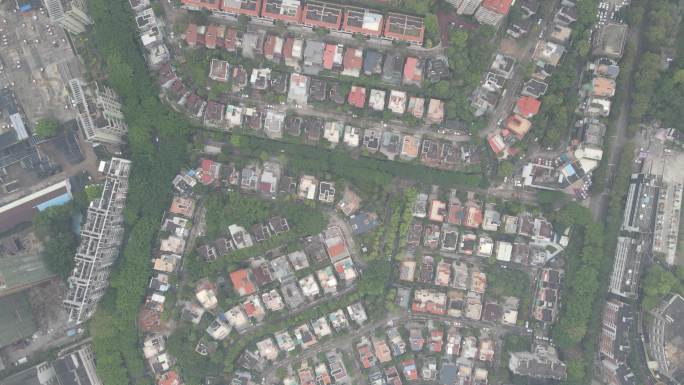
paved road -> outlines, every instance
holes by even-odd
[[[485,321],[477,321],[465,319],[456,319],[452,317],[426,314],[413,314],[405,311],[384,319],[373,322],[342,336],[338,336],[301,353],[300,354],[292,355],[287,358],[274,363],[263,374],[267,384],[276,383],[275,377],[275,373],[278,368],[291,366],[298,363],[316,356],[320,353],[335,349],[343,350],[348,352],[353,350],[353,342],[362,336],[371,334],[376,329],[390,324],[417,322],[421,324],[425,324],[429,321],[436,321],[454,324],[460,327],[469,327],[482,329],[487,328],[495,339],[500,339],[503,335],[511,333],[519,335],[529,335],[525,328],[509,325],[498,324]],[[500,349],[500,343],[496,345]]]
[[[351,350],[353,340],[369,333],[382,326],[400,319],[403,315],[395,315],[395,316],[368,324],[349,333],[339,337],[336,336],[326,342],[317,345],[299,354],[295,354],[291,355],[287,358],[274,363],[265,371],[264,376],[266,383],[274,383],[274,375],[276,370],[281,367],[287,367],[305,360],[314,357],[319,353],[328,351],[334,349]]]
[[[626,94],[619,107],[619,114],[615,123],[615,132],[613,132],[609,147],[610,158],[608,164],[607,181],[603,191],[591,198],[590,206],[594,220],[599,221],[603,220],[607,213],[609,199],[613,189],[614,173],[619,163],[625,145],[628,141],[626,130],[629,124],[629,116],[634,76],[637,68],[636,63],[639,63],[641,57],[645,50],[642,31],[647,18],[644,16],[642,25],[631,27],[627,41],[637,41],[637,49],[632,67],[632,72],[623,85],[626,89]]]
[[[516,66],[513,73],[513,77],[507,81],[505,89],[506,94],[500,99],[497,105],[492,113],[490,113],[487,127],[480,131],[480,136],[485,137],[498,128],[498,121],[505,119],[510,115],[515,103],[519,97],[526,75],[524,70],[527,64],[531,61],[533,52],[538,40],[539,35],[530,33],[520,50],[520,54],[517,58]],[[540,31],[546,33],[553,25],[553,12],[558,4],[558,0],[554,0],[552,7],[548,7],[547,14],[541,16],[543,20]]]
[[[296,109],[297,114],[304,116],[313,116],[331,121],[335,121],[345,124],[350,124],[356,127],[363,128],[380,128],[384,131],[389,130],[395,131],[400,133],[421,136],[427,135],[432,138],[450,141],[454,143],[463,143],[470,142],[472,137],[467,135],[445,134],[439,133],[426,124],[418,127],[414,126],[410,126],[403,122],[395,119],[386,121],[373,118],[359,117],[351,112],[341,113],[330,110],[326,110],[318,109],[310,105],[305,106],[298,106]],[[252,95],[248,100],[248,105],[257,107],[261,109],[269,109],[284,113],[293,110],[293,107],[287,104],[270,104]],[[244,104],[246,99],[239,95],[224,95],[220,101],[239,105]],[[175,103],[167,98],[164,99],[169,103],[173,109],[182,113],[182,109],[175,105]],[[243,130],[247,130],[246,126]]]

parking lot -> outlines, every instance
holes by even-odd
[[[0,88],[9,87],[16,95],[17,101],[27,118],[30,127],[40,118],[51,117],[61,121],[73,119],[74,113],[69,108],[66,80],[82,76],[82,66],[73,52],[65,34],[60,27],[53,26],[44,10],[21,13],[15,10],[13,2],[4,2],[0,7]]]

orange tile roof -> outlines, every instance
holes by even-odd
[[[180,378],[179,378],[178,374],[174,371],[169,371],[164,375],[160,377],[158,381],[158,385],[177,385],[181,384]]]
[[[256,286],[251,280],[249,276],[249,271],[246,269],[242,269],[231,272],[230,275],[231,281],[237,293],[241,296],[252,294],[256,291]]]
[[[363,60],[362,56],[357,56],[356,54],[359,49],[350,47],[346,49],[344,56],[343,63],[343,67],[346,69],[353,68],[360,69],[362,66],[362,62]]]
[[[420,81],[421,77],[416,71],[417,62],[418,62],[417,58],[413,57],[407,57],[404,68],[404,81]]]
[[[333,258],[343,253],[346,248],[344,244],[340,242],[328,248],[328,252],[331,258]]]
[[[327,43],[325,46],[323,57],[323,65],[324,69],[330,70],[333,68],[333,64],[334,58],[336,52],[337,46],[334,44]]]
[[[541,101],[538,100],[529,96],[523,96],[518,99],[516,105],[516,109],[517,113],[526,118],[529,118],[534,116],[540,111]]]

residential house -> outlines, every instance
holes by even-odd
[[[363,62],[363,50],[359,48],[348,47],[344,53],[343,62],[343,70],[341,74],[345,76],[355,77],[359,77],[362,68]]]
[[[475,13],[475,17],[480,23],[494,26],[498,26],[507,15],[514,0],[483,0],[480,6]]]

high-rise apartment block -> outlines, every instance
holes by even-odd
[[[68,280],[68,292],[64,302],[70,322],[81,323],[90,318],[93,314],[99,301],[104,295],[109,284],[110,268],[117,258],[119,254],[124,232],[123,219],[123,211],[128,190],[128,179],[131,163],[128,159],[113,158],[109,161],[101,163],[99,169],[106,176],[101,197],[91,202],[88,208],[86,218],[81,230],[81,242],[76,252],[73,271]]]
[[[85,32],[87,25],[93,24],[93,21],[87,13],[86,3],[85,0],[45,0],[46,6],[50,19],[62,27],[70,33],[77,34]]]
[[[78,120],[80,128],[83,130],[86,140],[93,142],[99,142],[113,144],[122,144],[127,133],[128,128],[125,122],[122,110],[122,105],[116,93],[110,88],[96,83],[91,87],[84,86],[79,79],[73,79],[69,81],[69,85],[78,113]]]

